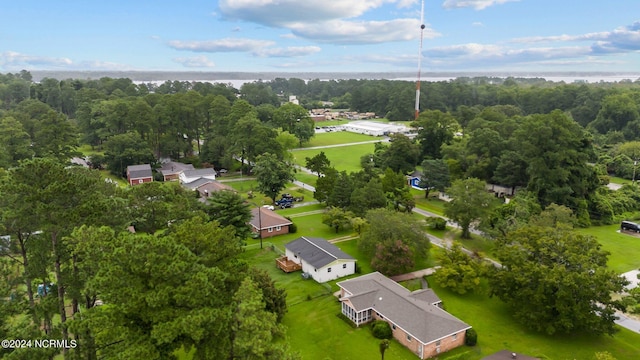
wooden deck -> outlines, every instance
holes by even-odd
[[[296,271],[301,270],[302,266],[290,260],[285,256],[276,259],[276,263],[277,267],[287,273]]]

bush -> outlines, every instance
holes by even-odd
[[[373,336],[378,339],[390,339],[392,336],[392,331],[390,326],[386,321],[378,320],[374,320],[371,325]]]
[[[465,345],[470,346],[475,346],[477,343],[477,332],[472,328],[467,330],[466,329],[465,341]]]
[[[357,328],[357,325],[350,319],[345,315],[341,313],[338,313],[337,316],[339,318],[346,322],[348,324],[353,328]]]
[[[297,225],[292,221],[290,217],[284,217],[293,223],[289,225],[289,233],[292,234],[297,232]]]
[[[425,219],[425,220],[429,227],[435,230],[445,230],[446,228],[446,223],[447,223],[445,219],[440,217],[429,217]]]

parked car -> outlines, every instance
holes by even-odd
[[[628,221],[622,221],[621,224],[621,231],[627,231],[640,232],[640,225],[636,223]]]

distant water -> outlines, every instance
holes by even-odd
[[[298,78],[306,81],[314,79],[327,80],[366,79],[382,79],[412,81],[417,81],[414,72],[370,72],[366,73],[328,72],[295,72],[285,73],[237,72],[178,72],[144,71],[100,72],[86,71],[31,71],[34,81],[38,82],[45,77],[61,80],[68,79],[98,79],[102,77],[121,78],[128,78],[137,83],[148,83],[161,84],[168,80],[177,81],[192,81],[229,84],[238,89],[242,84],[261,80],[268,81],[278,78]],[[491,77],[504,78],[508,77],[523,78],[543,78],[548,81],[569,83],[580,82],[588,83],[609,82],[618,82],[626,80],[635,81],[640,79],[640,73],[630,72],[623,73],[605,72],[478,72],[448,72],[434,73],[424,72],[421,80],[430,82],[447,81],[462,77]]]

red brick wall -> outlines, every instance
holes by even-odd
[[[278,228],[274,227],[272,228],[272,232],[269,232],[268,229],[263,229],[262,232],[262,237],[263,239],[278,235],[287,234],[289,231],[289,225],[284,225],[283,227],[282,225],[280,230],[275,230]]]
[[[139,178],[131,179],[129,181],[130,185],[133,186],[141,184],[140,181],[141,179],[142,181],[142,183],[148,183],[153,181],[153,178],[149,177],[148,178],[144,178],[140,179]]]
[[[424,354],[424,358],[427,358],[436,356],[440,353],[443,353],[463,345],[464,344],[465,334],[466,331],[462,331],[457,333],[454,341],[454,336],[452,335],[447,337],[440,340],[440,351],[438,354],[436,342],[425,345]]]
[[[463,345],[465,336],[465,330],[457,333],[455,341],[452,335],[440,340],[440,352],[436,351],[438,347],[435,342],[425,345],[424,345],[416,339],[411,336],[410,340],[408,334],[399,327],[393,328],[393,323],[387,319],[377,315],[374,309],[371,314],[374,320],[383,320],[388,322],[392,328],[393,335],[395,339],[414,353],[419,356],[420,352],[420,347],[424,347],[423,352],[423,359],[434,357],[441,353],[448,351]]]

